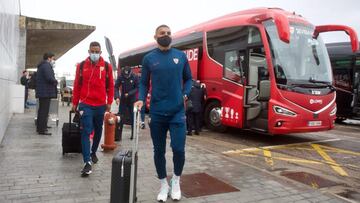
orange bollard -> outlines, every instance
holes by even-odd
[[[112,112],[106,112],[104,118],[104,135],[105,137],[104,142],[105,143],[100,146],[105,150],[113,150],[115,149],[117,145],[114,142],[115,130],[117,119],[116,115],[111,113]]]

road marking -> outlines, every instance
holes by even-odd
[[[266,149],[265,150],[264,148],[263,153],[265,157],[265,161],[268,162],[266,163],[272,167],[274,163],[272,158],[271,151]]]
[[[318,164],[320,165],[324,164],[323,162],[314,160],[300,159],[296,158],[278,157],[272,156],[272,154],[271,153],[271,159],[273,160],[277,160],[291,162],[301,163],[314,164]],[[265,157],[265,159],[269,158],[270,156],[266,156],[264,151],[264,155],[251,154],[247,154],[247,152],[239,154],[236,155],[247,157]],[[272,152],[270,151],[269,151],[270,153]],[[252,153],[251,151],[250,153]]]
[[[304,159],[296,159],[292,158],[278,157],[273,157],[273,159],[285,161],[292,162],[304,163],[313,164],[324,164],[324,163],[317,161],[310,160]]]
[[[255,157],[264,158],[266,163],[273,168],[275,159],[276,160],[296,163],[309,164],[324,164],[328,165],[337,173],[342,176],[349,176],[348,174],[342,167],[348,168],[348,167],[352,168],[359,169],[359,166],[352,165],[348,164],[339,164],[334,161],[327,153],[340,153],[347,154],[355,156],[360,156],[360,153],[348,150],[332,147],[319,144],[328,142],[339,141],[343,139],[334,138],[336,139],[331,139],[298,143],[260,147],[256,148],[257,147],[243,149],[239,150],[231,150],[222,152],[223,154],[228,155],[238,155],[246,157]],[[324,159],[322,160],[300,159],[295,156],[285,157],[278,157],[277,153],[282,153],[270,150],[281,150],[281,149],[304,150],[311,151],[315,151]]]
[[[360,156],[360,153],[352,151],[341,149],[327,146],[321,145],[321,148],[326,149],[331,152],[340,153],[350,154],[353,155]]]
[[[315,189],[318,189],[319,187],[317,183],[315,182],[311,182],[311,187]]]
[[[226,154],[237,154],[245,152],[255,152],[263,150],[277,149],[286,148],[293,146],[304,145],[316,143],[320,143],[329,142],[338,141],[342,139],[334,138],[336,139],[332,139],[316,141],[307,142],[297,143],[282,145],[277,145],[271,146],[250,148],[238,150],[231,150],[223,152],[221,153]]]
[[[320,154],[333,169],[334,170],[342,176],[348,176],[347,172],[342,169],[339,164],[336,163],[318,144],[311,144],[312,147]]]

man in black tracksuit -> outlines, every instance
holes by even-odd
[[[121,75],[117,78],[114,88],[115,90],[115,99],[118,106],[119,104],[119,112],[121,120],[120,121],[120,133],[115,136],[115,141],[120,141],[122,136],[122,132],[123,126],[124,124],[128,124],[133,125],[133,107],[134,103],[136,100],[136,94],[138,90],[139,81],[138,77],[134,74],[132,72],[131,68],[127,66],[122,69]],[[119,95],[119,89],[121,85],[121,95]],[[133,137],[133,130],[131,133],[131,140]]]

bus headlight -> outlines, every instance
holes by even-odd
[[[335,106],[333,110],[330,112],[330,116],[334,116],[335,115],[337,111],[337,107]]]
[[[285,108],[278,106],[273,106],[273,109],[275,113],[282,115],[294,117],[296,116],[296,113],[293,112]]]

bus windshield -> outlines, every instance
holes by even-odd
[[[320,36],[316,39],[313,38],[314,27],[301,24],[290,23],[290,43],[285,43],[279,39],[276,26],[271,19],[263,23],[267,32],[271,50],[275,76],[277,84],[285,86],[314,87],[328,87],[332,85],[332,79],[330,62],[326,48]]]

